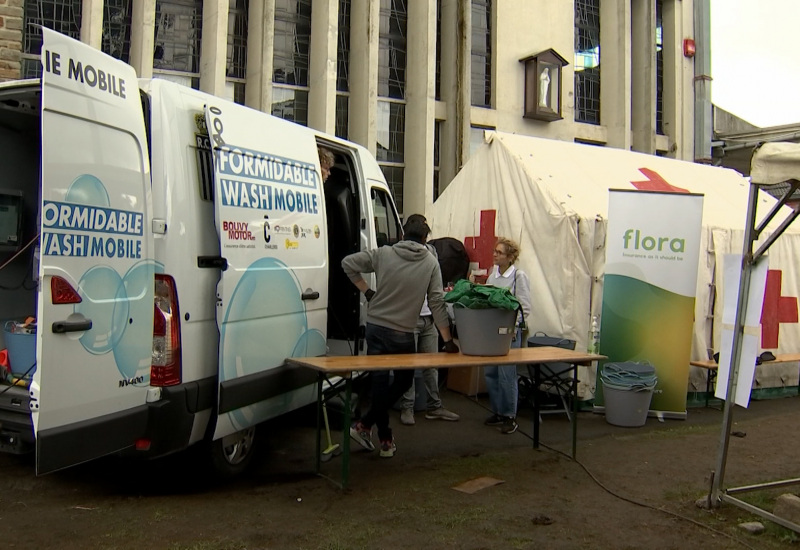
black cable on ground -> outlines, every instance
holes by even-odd
[[[561,455],[580,466],[589,477],[602,489],[611,495],[626,502],[645,508],[664,513],[673,517],[683,520],[710,531],[715,534],[725,537],[751,550],[757,550],[757,549],[727,533],[716,529],[694,519],[663,508],[660,508],[616,493],[605,485],[582,463],[564,452],[544,444],[540,442],[539,445],[550,451]],[[474,403],[488,412],[494,412],[477,400],[477,397],[473,398],[465,396],[466,399]],[[533,436],[520,428],[516,431],[533,441]]]

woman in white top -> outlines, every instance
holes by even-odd
[[[487,280],[487,284],[509,289],[519,301],[522,309],[516,320],[516,332],[511,347],[522,347],[522,333],[527,327],[527,321],[531,311],[530,284],[528,275],[514,265],[519,256],[519,245],[514,241],[500,237],[497,242],[493,252],[494,266]],[[507,434],[514,433],[517,429],[516,417],[518,396],[517,365],[503,365],[501,366],[488,366],[484,369],[487,388],[493,414],[484,423],[489,426],[499,426],[502,433]]]

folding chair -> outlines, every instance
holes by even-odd
[[[520,396],[528,402],[533,404],[534,393],[539,390],[557,395],[564,409],[558,409],[548,412],[564,412],[570,421],[572,421],[570,404],[569,400],[576,398],[577,388],[574,388],[573,367],[570,363],[556,362],[538,365],[518,365]],[[538,333],[528,339],[528,347],[552,346],[571,350],[575,350],[576,340],[548,336],[542,333]],[[539,368],[539,387],[534,387],[535,368]]]

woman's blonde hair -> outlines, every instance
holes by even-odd
[[[496,244],[500,244],[504,245],[506,249],[506,253],[509,258],[509,263],[514,264],[518,258],[520,253],[520,248],[518,244],[514,241],[510,239],[503,237],[499,237]]]
[[[334,153],[330,150],[326,148],[319,146],[318,149],[318,154],[321,167],[324,167],[330,169],[335,165],[335,157]]]

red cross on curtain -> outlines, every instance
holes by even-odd
[[[781,296],[782,270],[768,270],[761,317],[761,349],[777,349],[779,344],[779,331],[781,323],[798,323],[798,305],[796,297],[786,296]]]

